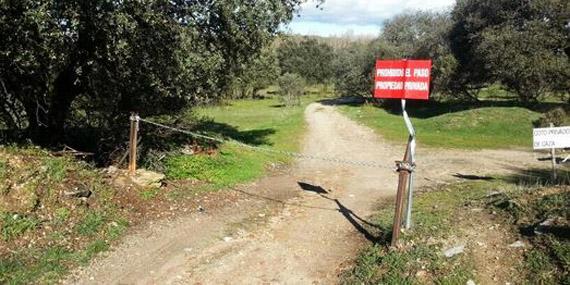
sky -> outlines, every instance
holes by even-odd
[[[327,36],[342,35],[349,33],[359,36],[376,36],[380,31],[383,22],[395,15],[408,10],[433,10],[438,11],[448,9],[452,6],[455,0],[327,0],[318,8],[316,8],[316,3],[312,0],[302,5],[299,17],[296,17],[284,30],[297,34]]]

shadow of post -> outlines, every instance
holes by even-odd
[[[298,182],[298,184],[302,190],[316,193],[321,197],[328,200],[332,201],[336,204],[337,208],[336,210],[359,232],[369,241],[375,244],[387,244],[388,240],[385,234],[386,233],[391,231],[385,229],[362,218],[355,213],[350,209],[345,206],[339,199],[328,197],[326,194],[330,193],[322,187],[303,182]]]

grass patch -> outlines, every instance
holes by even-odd
[[[221,151],[214,155],[201,155],[191,156],[185,155],[173,156],[167,159],[167,170],[166,175],[170,178],[177,179],[192,178],[207,182],[219,187],[224,187],[243,182],[254,180],[263,174],[265,165],[268,158],[266,155],[242,149],[236,146],[227,145],[223,147]]]
[[[385,247],[391,238],[389,234],[384,235],[381,243],[367,248],[359,255],[354,268],[344,274],[342,280],[342,284],[464,284],[471,279],[475,279],[473,272],[473,264],[468,256],[463,255],[447,258],[441,254],[443,243],[453,231],[456,221],[457,214],[465,203],[473,199],[478,199],[486,193],[486,187],[476,183],[465,183],[441,188],[436,191],[420,194],[415,198],[413,211],[414,221],[414,231],[404,233],[401,237],[402,249],[398,250],[391,250]],[[385,233],[389,233],[392,227],[393,217],[393,208],[388,205],[379,211],[374,220],[379,227]],[[434,240],[428,243],[428,239]]]
[[[518,107],[486,107],[482,108],[460,111],[451,113],[435,114],[431,116],[419,116],[411,118],[417,133],[419,144],[434,147],[472,149],[493,148],[532,147],[532,123],[540,117],[539,113]],[[401,115],[391,113],[387,110],[369,105],[361,106],[341,106],[340,109],[351,118],[364,124],[376,130],[387,139],[398,142],[405,142],[407,138],[407,132]]]
[[[95,254],[108,248],[108,242],[117,238],[123,233],[127,225],[125,217],[129,214],[118,204],[117,193],[103,178],[99,172],[87,163],[75,160],[71,157],[54,157],[45,150],[34,148],[0,147],[0,227],[2,243],[0,247],[0,284],[34,284],[54,283],[72,267],[85,263]],[[71,189],[88,189],[93,195],[86,201],[80,198],[62,195]]]
[[[514,223],[533,246],[525,255],[524,269],[526,278],[529,284],[570,284],[570,241],[567,237],[570,233],[570,186],[541,186],[536,184],[531,186],[502,187],[500,195],[496,195],[488,199],[487,204],[504,215]]]
[[[518,228],[522,239],[531,244],[530,248],[520,255],[524,260],[521,268],[517,267],[516,276],[511,276],[525,284],[568,284],[570,264],[570,241],[566,238],[570,229],[568,219],[570,215],[570,189],[566,186],[551,186],[512,184],[512,177],[500,177],[493,180],[451,184],[432,191],[418,194],[414,201],[414,227],[412,231],[404,232],[401,237],[402,248],[398,250],[390,250],[386,246],[389,242],[393,216],[393,208],[391,203],[381,209],[374,219],[380,230],[381,243],[370,246],[363,250],[357,259],[354,267],[343,274],[342,284],[465,284],[467,280],[471,279],[477,282],[480,276],[475,275],[476,270],[481,274],[470,251],[450,258],[443,257],[442,251],[446,246],[446,241],[454,242],[461,230],[462,224],[472,218],[467,216],[471,209],[484,208],[490,213],[495,211],[496,217],[489,224],[506,223],[500,227]],[[551,220],[548,226],[539,226],[544,220]],[[534,234],[537,229],[544,233]]]
[[[9,241],[23,234],[27,231],[35,229],[40,223],[36,218],[23,216],[16,214],[7,214],[5,213],[1,215],[2,224],[1,225],[2,239],[5,241]]]
[[[149,189],[144,189],[144,190],[140,192],[140,195],[143,200],[151,200],[159,195],[160,191],[160,189],[158,188],[151,188]]]
[[[15,253],[8,258],[0,260],[0,282],[4,284],[24,284],[35,283],[40,284],[51,283],[55,283],[61,275],[67,272],[66,262],[74,256],[70,251],[60,247],[54,247],[43,250],[21,250]]]
[[[226,105],[198,108],[193,115],[206,118],[210,122],[201,128],[203,132],[209,133],[248,144],[271,149],[291,151],[298,151],[301,137],[304,131],[304,109],[308,104],[317,100],[315,96],[304,96],[300,106],[283,107],[276,98],[260,100],[243,100],[231,101]],[[208,189],[213,190],[254,180],[264,175],[267,165],[273,163],[280,164],[289,162],[291,158],[284,155],[253,151],[230,143],[219,146],[219,151],[208,155],[204,154],[196,155],[174,154],[167,157],[165,162],[166,168],[165,173],[169,179],[195,179],[207,182],[211,184]]]
[[[76,227],[76,231],[81,235],[86,236],[90,236],[95,234],[98,233],[100,227],[104,224],[105,220],[105,218],[102,213],[96,212],[89,212],[84,218]]]

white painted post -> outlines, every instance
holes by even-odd
[[[552,175],[553,183],[556,183],[557,178],[556,163],[556,153],[555,148],[551,148],[551,153],[552,171]],[[554,124],[552,123],[550,123],[550,127],[553,128],[554,126]]]

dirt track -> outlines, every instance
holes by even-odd
[[[336,112],[333,107],[314,103],[305,110],[308,129],[303,146],[303,153],[355,160],[370,160],[385,162],[386,168],[374,168],[335,164],[314,160],[300,160],[286,173],[269,177],[240,188],[243,198],[237,203],[212,213],[194,214],[160,225],[154,225],[128,237],[110,253],[97,259],[87,268],[74,274],[65,283],[98,284],[268,284],[330,284],[335,282],[340,268],[352,259],[364,242],[376,238],[364,230],[363,225],[380,200],[395,194],[396,174],[388,168],[403,155],[404,146],[389,144],[365,127],[359,125]],[[472,175],[506,173],[522,168],[535,161],[532,153],[516,151],[454,151],[419,148],[417,187],[457,179],[453,174]]]

